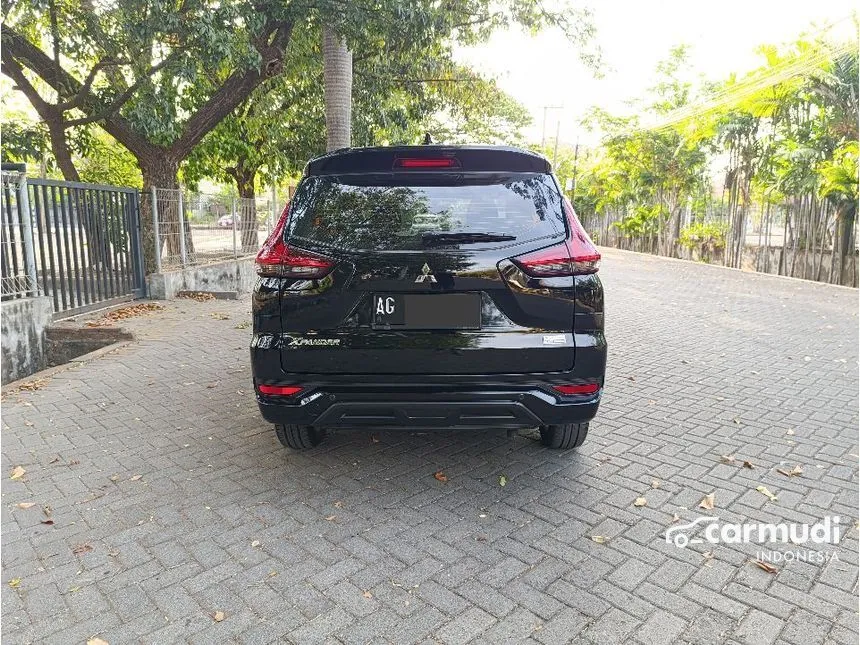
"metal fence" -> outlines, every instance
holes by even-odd
[[[33,296],[37,293],[37,279],[31,217],[25,215],[30,213],[25,171],[17,170],[4,170],[2,172],[2,208],[0,208],[0,285],[0,296],[4,300],[15,299]]]
[[[821,216],[812,231],[801,230],[784,209],[750,206],[740,226],[736,226],[717,202],[696,214],[687,209],[680,216],[679,228],[683,230],[694,222],[716,225],[716,230],[722,231],[722,238],[713,243],[692,244],[685,246],[678,240],[673,239],[664,222],[656,221],[649,233],[626,233],[622,224],[626,216],[623,212],[606,209],[601,212],[587,214],[581,217],[583,225],[597,244],[631,250],[732,266],[747,270],[795,277],[857,287],[858,249],[860,238],[856,221],[849,244],[851,252],[843,259],[833,249],[837,223],[834,210],[828,207],[821,208]],[[733,258],[726,248],[732,244],[738,249]]]
[[[276,202],[269,198],[248,199],[221,195],[191,193],[177,189],[153,188],[151,194],[153,225],[156,250],[156,271],[170,270],[256,254],[263,242],[267,237],[279,213]]]
[[[43,179],[26,179],[22,173],[3,172],[2,298],[9,299],[41,294],[52,297],[54,312],[72,312],[89,308],[123,297],[143,295],[145,283],[140,241],[138,194],[135,189]]]

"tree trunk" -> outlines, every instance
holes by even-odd
[[[160,156],[148,157],[137,157],[143,178],[143,189],[141,195],[140,210],[144,266],[147,273],[156,271],[156,244],[153,223],[152,198],[152,187],[158,188],[156,197],[159,223],[159,241],[157,251],[160,257],[166,250],[166,255],[174,263],[178,263],[181,255],[179,217],[179,185],[177,177],[179,162],[168,157]],[[193,258],[194,248],[190,227],[186,220],[185,225],[185,242],[186,258]]]
[[[237,205],[237,213],[239,217],[239,223],[236,227],[239,229],[241,250],[243,254],[255,253],[259,250],[258,227],[256,207],[255,180],[257,169],[236,168],[232,174],[235,180],[240,199]]]
[[[352,55],[343,39],[330,28],[323,27],[322,45],[324,68],[325,107],[327,151],[351,146],[351,104],[352,82]]]
[[[840,204],[836,213],[836,230],[837,234],[834,246],[834,253],[838,253],[838,284],[853,284],[853,275],[850,282],[845,280],[845,269],[849,265],[848,260],[849,255],[853,255],[853,247],[852,240],[857,208],[856,202],[852,201],[847,201]]]
[[[54,120],[46,121],[46,126],[48,127],[52,152],[65,180],[72,182],[80,182],[80,176],[73,162],[71,152],[68,146],[62,121],[60,116],[60,120]]]

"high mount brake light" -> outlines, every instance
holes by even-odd
[[[289,213],[289,203],[272,232],[261,248],[255,259],[257,273],[262,277],[279,277],[312,279],[322,277],[331,271],[335,263],[331,260],[309,252],[292,248],[285,244],[283,240],[284,230]]]
[[[418,168],[461,168],[459,160],[453,157],[442,157],[440,158],[398,158],[394,160],[394,168],[407,168],[411,169]]]
[[[554,390],[563,395],[578,395],[593,394],[599,391],[600,385],[596,383],[588,383],[584,384],[566,384],[553,386]]]
[[[577,218],[569,201],[565,197],[564,206],[570,227],[570,237],[563,243],[513,258],[514,262],[520,266],[524,272],[533,277],[561,277],[596,273],[599,268],[600,254]]]

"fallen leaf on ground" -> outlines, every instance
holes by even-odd
[[[99,319],[87,322],[85,326],[92,327],[97,327],[108,326],[116,322],[143,315],[156,311],[162,311],[164,307],[155,303],[142,303],[136,305],[125,307],[108,312]]]
[[[105,640],[100,638],[92,638],[87,641],[87,645],[109,645],[108,641]]]
[[[229,320],[229,316],[225,314],[218,312],[214,312],[211,315],[213,319],[219,320]]]
[[[333,504],[334,507],[338,508],[342,508],[343,506],[343,502],[341,501],[335,501]]]
[[[333,521],[336,519],[336,515],[331,515],[324,518],[327,521]]]
[[[53,519],[48,518],[46,519],[41,520],[41,523],[47,525],[54,525],[54,523],[55,523]]]
[[[249,327],[250,326],[250,322],[248,321],[244,321],[234,326],[236,327],[233,328],[238,329],[245,329]]]
[[[371,435],[371,439],[372,443],[379,443],[380,441],[379,437],[375,435]]]
[[[115,482],[119,480],[119,475],[115,474],[110,477],[109,476],[110,481]]]
[[[40,390],[48,384],[49,380],[44,378],[40,378],[28,382],[18,386],[19,390],[29,391],[33,391]]]
[[[141,479],[142,478],[142,474],[138,474],[133,476],[128,480],[131,481],[137,481]]]
[[[507,479],[505,475],[500,475],[499,480],[499,485],[502,487],[506,486],[507,482]]]
[[[261,544],[261,542],[257,540],[255,540],[251,542],[251,547],[255,548],[260,546]]]
[[[752,560],[751,562],[760,568],[769,573],[774,574],[778,572],[777,568],[769,563],[758,560]]]
[[[176,296],[177,298],[194,300],[199,302],[215,300],[215,296],[213,294],[204,292],[188,292],[180,294]]]
[[[754,469],[754,465],[752,462],[745,460],[743,463],[743,467],[750,469]]]
[[[605,537],[600,535],[592,535],[594,536],[590,536],[590,539],[596,543],[600,544],[604,544],[609,540]]]
[[[10,480],[17,480],[23,477],[26,471],[21,465],[15,467],[12,471],[10,475]]]
[[[90,544],[86,543],[82,543],[84,544],[79,544],[72,548],[72,552],[77,555],[85,553],[92,552],[94,548]]]
[[[735,462],[735,455],[731,454],[733,455],[721,455],[721,460],[723,463],[732,464]]]
[[[367,590],[364,590],[362,596],[367,599],[371,599],[373,597],[371,592]]]
[[[19,508],[25,510],[35,506],[35,503],[31,502],[22,502],[15,505]]]
[[[636,507],[643,507],[647,505],[647,499],[644,497],[637,497],[633,504]]]
[[[439,481],[442,482],[447,482],[448,480],[447,476],[441,471],[438,471],[434,473],[434,478]]]
[[[710,493],[703,498],[700,502],[698,507],[708,510],[713,510],[715,502],[715,493]]]
[[[47,463],[52,464],[57,462],[61,459],[60,458],[59,456],[55,456]]]
[[[737,418],[733,418],[733,422],[737,425],[740,425],[740,421],[739,418],[735,417]]]
[[[788,477],[800,476],[803,472],[802,466],[797,465],[790,470],[784,469],[777,469],[777,472],[784,475]]]
[[[763,486],[757,486],[756,490],[770,499],[770,501],[774,502],[778,499],[776,495],[770,491],[767,487]]]
[[[21,583],[21,579],[19,578],[14,578],[9,581],[9,586],[13,588],[17,588],[19,587]]]
[[[794,435],[795,433],[794,429],[790,428],[786,430],[786,434],[789,435]]]
[[[212,616],[213,620],[216,622],[220,622],[224,620],[225,618],[225,613],[221,611],[216,611]]]
[[[677,523],[681,519],[679,514],[677,513],[675,513],[673,514],[672,523]]]
[[[652,489],[657,489],[661,486],[661,482],[660,481],[655,479],[656,480],[652,480],[651,485]]]

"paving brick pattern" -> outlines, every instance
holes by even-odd
[[[602,275],[606,288],[610,358],[605,400],[587,443],[577,451],[555,452],[541,448],[532,431],[509,439],[502,433],[336,433],[322,448],[302,455],[283,450],[256,410],[249,384],[247,319],[248,303],[175,301],[160,313],[127,322],[140,339],[105,356],[54,375],[37,391],[5,392],[2,412],[2,636],[5,643],[82,643],[96,635],[112,643],[412,643],[706,643],[767,644],[857,643],[857,518],[858,300],[857,291],[607,250]],[[702,497],[713,492],[721,521],[813,522],[837,514],[847,532],[833,561],[781,563],[775,575],[751,565],[755,546],[692,544],[684,550],[664,542],[674,515],[693,520]],[[802,465],[803,475],[789,478],[774,469]],[[755,489],[762,484],[779,497],[774,503]],[[8,480],[18,464],[27,470],[22,480]],[[445,484],[432,477],[440,469],[448,476]],[[721,463],[721,455],[736,455],[735,463]],[[41,523],[49,505],[53,525]],[[632,505],[642,495],[648,506]]]

